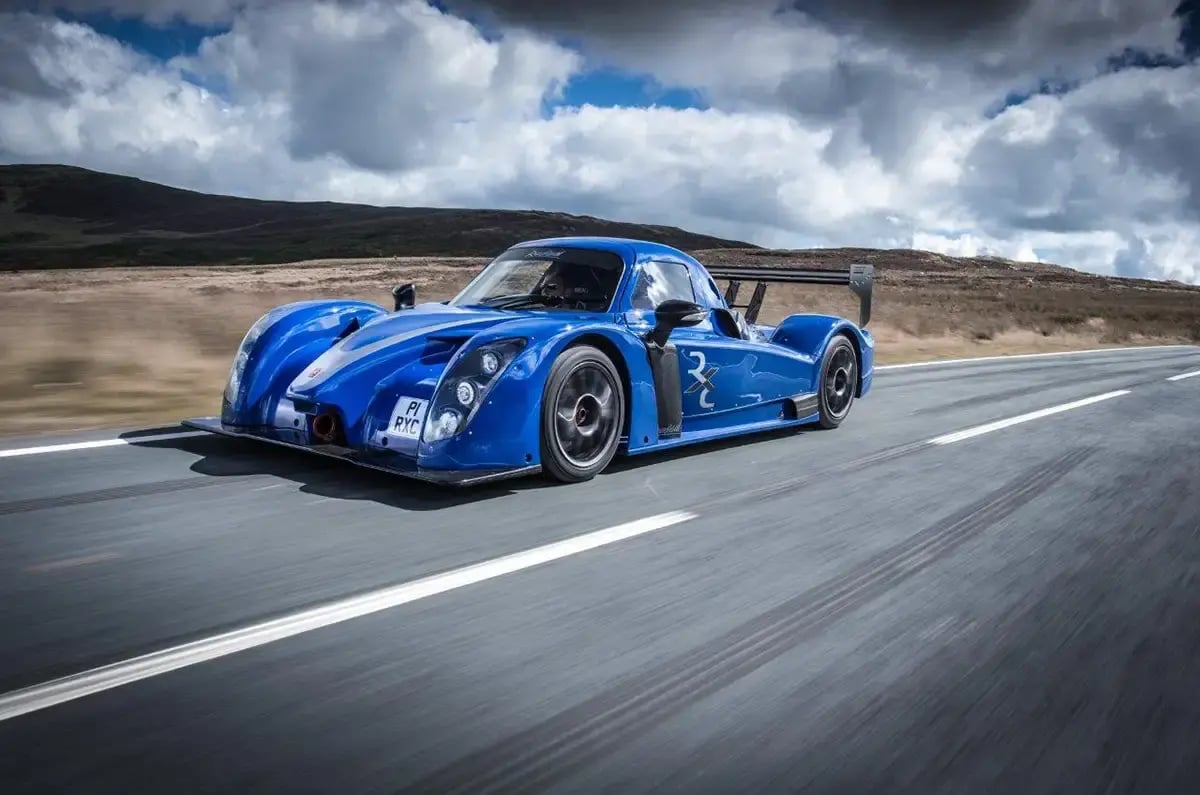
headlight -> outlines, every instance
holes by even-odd
[[[429,417],[425,424],[422,438],[426,442],[434,442],[449,438],[464,430],[485,400],[489,391],[508,366],[525,347],[527,339],[509,339],[486,344],[464,352],[452,360],[441,380],[430,406]]]
[[[464,380],[459,382],[456,388],[456,397],[459,403],[465,407],[469,407],[474,403],[476,396],[476,391],[472,384],[469,380]]]
[[[232,364],[225,392],[225,398],[231,405],[236,402],[243,374],[249,359],[249,355],[258,339],[269,326],[274,317],[275,312],[272,310],[258,319],[248,330],[238,348]]]
[[[485,350],[480,355],[481,369],[484,375],[493,376],[498,372],[501,362],[500,358],[497,353],[491,350]]]
[[[436,441],[448,438],[458,432],[462,416],[452,409],[446,409],[426,424],[425,431],[426,441]]]

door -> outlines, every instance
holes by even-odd
[[[793,353],[767,342],[730,337],[710,324],[708,328],[681,329],[671,337],[678,350],[683,394],[683,431],[715,430],[723,427],[781,419],[782,400],[808,391],[811,365]]]
[[[731,335],[727,325],[717,324],[713,309],[724,309],[722,298],[712,290],[697,289],[694,284],[707,276],[679,262],[651,261],[642,264],[631,294],[629,319],[632,326],[649,328],[654,324],[653,310],[662,300],[677,299],[694,302],[709,309],[709,316],[697,326],[674,329],[670,337],[678,356],[682,402],[683,432],[709,430],[732,425],[777,419],[780,400],[805,390],[810,365],[788,351],[761,340],[751,340]]]

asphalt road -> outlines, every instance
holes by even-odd
[[[1200,370],[1200,348],[1175,347],[888,369],[840,430],[780,434],[623,462],[590,483],[562,488],[528,480],[457,492],[249,443],[161,428],[111,444],[112,434],[4,440],[0,463],[0,792],[769,792],[1193,792],[1200,767],[1200,377],[1167,379]]]

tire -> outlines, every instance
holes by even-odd
[[[619,373],[608,356],[597,348],[585,345],[567,349],[556,360],[547,379],[541,404],[541,455],[543,471],[550,479],[562,482],[580,482],[592,479],[610,463],[618,448],[625,411],[625,398]]]
[[[852,343],[846,336],[839,334],[829,342],[822,360],[818,385],[819,426],[824,429],[832,429],[838,427],[848,415],[853,404],[855,393],[857,389],[858,365],[857,357]]]

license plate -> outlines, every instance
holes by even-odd
[[[419,437],[428,406],[428,400],[401,396],[395,405],[387,431],[388,435],[408,439],[415,439]]]

